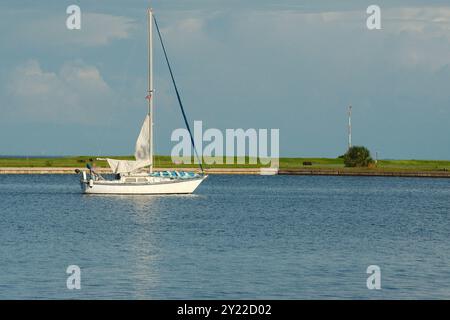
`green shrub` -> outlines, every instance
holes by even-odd
[[[347,152],[344,156],[344,163],[346,167],[367,167],[371,164],[374,163],[373,159],[371,158],[370,151],[366,148],[362,146],[352,146]]]

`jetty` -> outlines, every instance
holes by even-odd
[[[273,170],[266,168],[237,168],[205,168],[205,174],[254,175],[275,175],[322,176],[351,176],[384,177],[412,177],[435,178],[450,178],[450,171],[411,171],[407,170],[403,171],[375,170],[371,169],[359,170],[349,170],[348,168],[330,169],[314,169],[296,168]],[[86,170],[86,168],[78,167],[0,167],[0,174],[75,174],[75,170]],[[198,169],[188,168],[180,168],[154,168],[155,171],[198,171]],[[110,168],[97,168],[96,171],[101,174],[112,174]]]
[[[0,167],[0,174],[75,174],[77,169],[82,171],[87,169],[83,167]],[[261,174],[261,168],[212,168],[210,169],[205,169],[205,174]],[[190,171],[199,172],[200,170],[196,168],[154,168],[154,171]],[[96,172],[103,174],[112,174],[111,168],[96,168]]]

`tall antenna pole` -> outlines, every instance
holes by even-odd
[[[153,171],[154,158],[153,151],[153,99],[154,101],[153,92],[153,50],[152,25],[153,27],[152,20],[152,9],[148,7],[148,98],[149,96],[148,103],[149,129],[149,149],[150,167],[149,169],[151,174]]]
[[[352,110],[352,106],[349,106],[348,111],[348,148],[350,149],[352,146],[352,126],[351,122]]]

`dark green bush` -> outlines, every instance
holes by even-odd
[[[350,148],[344,156],[344,163],[346,167],[367,167],[371,164],[374,163],[373,159],[371,158],[370,151],[366,148],[362,146],[354,146]]]

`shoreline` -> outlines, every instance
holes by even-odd
[[[411,177],[434,178],[450,178],[450,171],[391,171],[387,170],[383,171],[366,169],[360,169],[357,171],[338,169],[314,169],[297,168],[293,169],[279,169],[277,175],[297,175],[310,176],[314,175],[325,176],[349,176],[382,177]],[[0,167],[0,175],[4,175],[47,174],[76,174],[75,169],[83,170],[87,169],[79,167]],[[209,168],[204,170],[206,174],[227,174],[250,175],[264,175],[277,174],[272,172],[259,168]],[[155,168],[154,171],[192,171],[199,172],[199,170],[194,168]],[[97,171],[101,174],[111,174],[110,168],[98,168]]]

